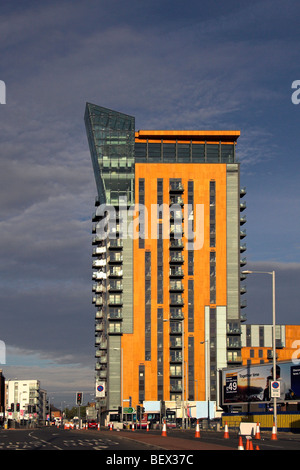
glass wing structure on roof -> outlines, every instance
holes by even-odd
[[[85,113],[85,123],[97,188],[99,200],[100,204],[118,205],[120,200],[126,198],[128,206],[134,203],[134,154],[135,132],[135,118],[131,116],[95,105],[87,102]]]

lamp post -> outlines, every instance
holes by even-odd
[[[275,271],[268,272],[260,271],[242,271],[242,274],[268,274],[272,276],[272,328],[273,332],[272,337],[273,361],[273,381],[277,381],[276,368],[276,333],[275,329],[276,325],[275,308]],[[272,399],[274,400],[273,405],[274,424],[276,432],[277,434],[277,398],[275,397]]]

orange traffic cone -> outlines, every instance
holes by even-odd
[[[132,431],[134,431],[135,430],[134,423],[132,423]]]
[[[240,435],[239,437],[238,450],[244,450],[243,442],[242,440],[242,436]]]
[[[114,424],[110,423],[110,431],[113,431],[113,425]]]
[[[251,437],[248,437],[247,435],[246,440],[246,450],[253,450],[253,445]]]
[[[256,449],[254,450],[260,450],[259,446],[257,445],[256,444]]]
[[[195,438],[200,438],[200,431],[199,424],[199,420],[197,420],[197,422],[195,434]]]
[[[260,430],[260,424],[258,423],[257,422],[256,429],[255,439],[261,439]]]
[[[271,440],[277,440],[277,435],[275,423],[274,421],[273,424],[272,431]]]
[[[147,421],[147,426],[146,430],[148,433],[149,429],[149,423]]]
[[[226,438],[229,438],[228,425],[226,421],[225,426],[224,436],[222,437]]]
[[[162,433],[161,435],[163,436],[167,436],[166,423],[166,421],[164,421],[164,423]]]

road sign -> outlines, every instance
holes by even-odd
[[[271,397],[273,398],[280,397],[280,382],[278,381],[272,381],[271,384]]]
[[[123,409],[123,413],[126,414],[131,414],[135,412],[135,409],[131,407],[124,407]]]

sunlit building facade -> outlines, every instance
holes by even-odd
[[[241,322],[245,319],[242,312],[245,305],[242,295],[245,289],[241,283],[241,268],[246,262],[244,256],[245,190],[240,188],[240,173],[236,153],[239,131],[194,131],[136,130],[134,117],[88,103],[85,112],[85,122],[97,189],[96,208],[93,220],[93,299],[95,307],[96,383],[99,403],[103,409],[116,410],[120,407],[136,406],[146,401],[201,401],[209,399],[218,402],[218,370],[230,364],[241,365]]]

